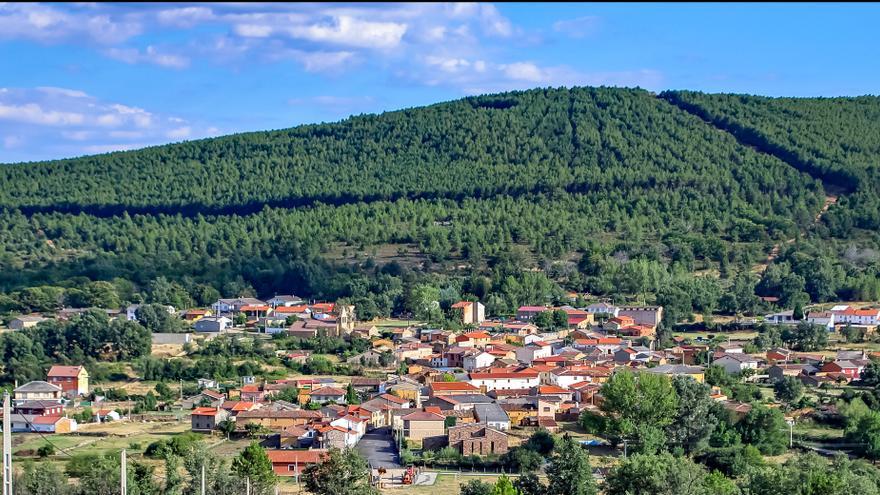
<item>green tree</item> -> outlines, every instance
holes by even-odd
[[[556,445],[546,470],[548,480],[547,495],[595,495],[597,491],[589,461],[588,453],[570,436],[565,435]]]
[[[524,448],[535,451],[541,455],[546,456],[550,455],[554,448],[555,444],[555,438],[550,432],[543,428],[540,428],[533,433],[523,445]]]
[[[30,460],[23,462],[22,470],[22,474],[16,477],[13,483],[15,489],[15,493],[19,495],[67,495],[72,493],[72,489],[67,480],[54,464],[45,462],[35,463]]]
[[[792,403],[797,402],[803,395],[804,385],[797,377],[786,376],[781,379],[775,381],[773,387],[775,396],[780,402]]]
[[[629,457],[612,469],[608,476],[604,487],[606,495],[633,495],[637,494],[666,495],[715,495],[719,493],[731,493],[730,491],[712,492],[719,484],[717,479],[708,479],[705,468],[687,458],[678,458],[667,452],[655,455],[637,454]],[[730,484],[726,484],[724,489],[729,490]]]
[[[345,396],[345,400],[347,404],[354,404],[352,405],[360,404],[360,397],[354,387],[352,383],[349,383],[347,387]]]
[[[603,385],[601,391],[603,401],[600,408],[606,415],[607,433],[616,439],[628,439],[636,444],[636,449],[656,446],[659,434],[674,421],[678,408],[678,398],[669,378],[663,375],[644,372],[635,374],[628,370],[622,370],[614,373]]]
[[[460,485],[460,495],[492,495],[492,493],[494,486],[490,484],[476,479],[472,479],[467,482]]]
[[[218,430],[222,432],[228,440],[230,438],[231,434],[235,432],[236,428],[236,422],[229,419],[221,421],[218,425]]]
[[[710,396],[710,389],[707,385],[697,382],[690,377],[676,376],[672,381],[678,401],[678,408],[674,420],[667,428],[668,436],[671,445],[682,447],[686,453],[692,453],[708,440],[717,425],[717,419],[712,410],[714,402]]]
[[[753,405],[752,409],[736,424],[736,428],[739,432],[743,442],[754,445],[765,455],[778,455],[786,450],[788,443],[788,428],[783,415],[778,409],[769,408],[761,405]]]
[[[257,442],[252,442],[249,446],[242,451],[232,462],[232,471],[241,478],[248,478],[250,482],[261,490],[267,490],[271,487],[274,487],[277,482],[277,478],[273,471],[272,464],[265,450]]]
[[[45,458],[51,456],[55,454],[55,446],[49,443],[46,443],[37,449],[37,455],[41,458]]]
[[[820,325],[812,324],[802,320],[794,329],[785,329],[782,334],[783,341],[791,344],[793,349],[806,352],[821,350],[827,346],[827,342],[828,332],[826,328]]]
[[[547,493],[547,487],[542,483],[537,475],[533,473],[528,473],[526,474],[521,474],[513,483],[514,486],[521,495],[543,495]]]
[[[317,495],[374,495],[378,492],[370,485],[368,464],[355,450],[349,449],[342,450],[335,448],[330,448],[322,462],[307,467],[303,472],[303,479],[307,490],[311,493]]]
[[[501,475],[496,481],[491,491],[491,495],[520,495],[520,494],[511,481],[510,478],[505,475]]]

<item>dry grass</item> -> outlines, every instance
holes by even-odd
[[[183,349],[184,346],[180,344],[154,344],[151,348],[151,355],[155,357],[181,357],[186,355]]]

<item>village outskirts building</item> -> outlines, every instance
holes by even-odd
[[[10,320],[7,326],[10,330],[21,330],[34,327],[43,321],[48,319],[38,315],[22,315]]]
[[[62,366],[56,365],[51,367],[47,374],[47,380],[48,382],[61,388],[64,395],[71,396],[80,396],[89,394],[89,375],[84,366]]]
[[[463,325],[478,325],[484,321],[485,321],[485,307],[481,302],[465,301],[459,301],[451,306],[452,310],[460,313],[461,321]]]

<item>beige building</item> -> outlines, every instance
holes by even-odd
[[[60,401],[62,397],[62,390],[59,386],[43,381],[31,381],[13,390],[13,399],[16,404],[21,402],[39,400],[56,401]]]
[[[629,307],[620,307],[617,316],[620,317],[626,316],[632,318],[635,324],[644,326],[655,327],[660,324],[663,314],[663,306],[653,306],[635,307],[631,306]]]
[[[245,429],[246,425],[252,423],[261,425],[273,431],[282,431],[307,424],[312,421],[321,419],[322,415],[319,411],[299,410],[288,411],[284,410],[279,411],[263,410],[252,410],[238,413],[236,417],[237,429],[241,430]]]
[[[478,325],[484,321],[485,321],[485,306],[479,302],[465,301],[461,301],[452,305],[451,308],[455,311],[459,312],[462,324],[467,325]]]
[[[439,437],[445,436],[445,416],[434,412],[424,411],[418,411],[406,415],[401,418],[403,422],[403,434],[406,441],[421,442],[428,438]]]
[[[23,315],[25,316],[20,316],[13,319],[8,323],[8,328],[11,330],[20,330],[28,328],[35,327],[39,323],[48,319],[41,316],[35,315]]]

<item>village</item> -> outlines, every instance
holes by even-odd
[[[661,346],[656,334],[664,319],[662,306],[617,306],[600,300],[585,306],[521,306],[510,319],[489,318],[481,302],[457,301],[448,310],[461,329],[454,331],[408,320],[358,321],[354,305],[307,301],[297,296],[283,295],[264,301],[253,298],[220,299],[209,308],[166,311],[191,327],[185,332],[152,335],[154,353],[176,348],[169,356],[185,357],[186,350],[216,339],[250,339],[270,342],[282,336],[309,339],[324,337],[360,342],[365,350],[344,358],[350,374],[309,374],[290,370],[263,376],[241,376],[235,383],[205,376],[190,384],[173,384],[161,407],[132,414],[130,402],[96,394],[112,387],[92,383],[86,366],[53,365],[43,379],[12,387],[10,424],[16,440],[16,458],[61,459],[102,444],[144,451],[148,442],[189,432],[207,437],[223,453],[232,454],[256,439],[265,448],[276,476],[296,482],[305,467],[320,462],[329,448],[356,448],[369,462],[374,483],[384,488],[435,483],[438,477],[425,475],[431,462],[457,471],[504,470],[502,458],[536,431],[574,435],[582,445],[611,462],[626,453],[613,442],[584,430],[579,419],[586,413],[600,414],[603,384],[619,370],[641,371],[670,377],[685,376],[706,384],[710,368],[723,370],[733,381],[754,384],[764,391],[763,402],[780,407],[773,399],[773,383],[792,377],[817,394],[839,394],[860,384],[860,376],[878,354],[870,341],[880,323],[880,309],[841,304],[810,308],[801,316],[791,310],[775,312],[741,324],[736,331],[716,334],[675,332],[671,345]],[[757,349],[755,325],[787,329],[806,327],[828,334],[826,347],[802,353],[787,346]],[[743,417],[753,406],[711,383],[711,397],[736,416]],[[26,315],[10,319],[8,333],[32,327],[49,318],[66,319],[85,310],[62,310],[54,315]],[[317,356],[308,349],[275,349],[276,357],[288,366],[302,366]],[[793,444],[797,423],[809,424],[821,406],[786,411]],[[137,320],[139,307],[135,305],[107,314],[112,318]],[[836,447],[812,443],[806,427],[802,445],[822,453]],[[131,376],[125,386],[162,385]],[[597,463],[594,475],[601,479],[604,465]],[[860,344],[843,335],[861,335]]]

